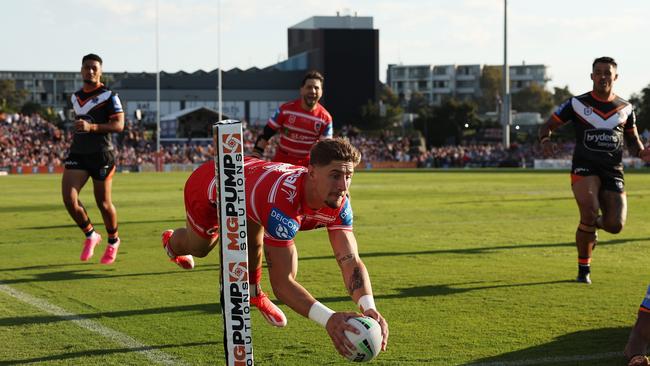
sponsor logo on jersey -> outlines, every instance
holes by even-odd
[[[586,148],[593,151],[606,152],[613,152],[621,148],[622,142],[622,134],[610,129],[591,129],[584,131],[584,139],[583,143]]]
[[[590,106],[586,106],[584,109],[584,115],[587,116],[591,115],[593,112],[593,108]]]
[[[353,214],[349,200],[346,200],[345,204],[339,215],[343,225],[351,226],[353,222]]]
[[[282,188],[281,190],[288,196],[286,197],[287,201],[293,204],[295,199],[297,196],[297,192],[294,190],[289,190]]]
[[[270,214],[269,223],[269,233],[276,238],[282,240],[289,240],[295,237],[296,234],[299,229],[299,226],[297,222],[283,213],[283,212],[276,208],[273,208]]]
[[[317,134],[320,131],[322,124],[321,122],[315,122],[314,125],[314,130]]]
[[[283,181],[281,190],[287,195],[287,201],[293,203],[295,198],[297,195],[297,189],[295,185],[297,179],[304,173],[300,170],[290,175]]]

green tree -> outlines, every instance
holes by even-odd
[[[640,93],[636,93],[631,96],[630,101],[633,104],[637,119],[636,121],[638,129],[640,133],[647,129],[650,130],[650,84],[640,91]]]
[[[500,98],[502,85],[502,66],[492,66],[484,65],[480,80],[481,96],[478,100],[478,107],[480,112],[483,113],[497,110],[497,105]]]
[[[471,101],[459,101],[455,99],[448,99],[439,106],[429,107],[420,111],[415,122],[415,127],[422,132],[425,137],[428,146],[440,146],[450,144],[454,145],[460,143],[464,127],[467,123],[474,126],[478,125],[478,108],[477,104]]]
[[[517,92],[512,94],[512,108],[519,112],[539,112],[544,117],[549,115],[554,105],[553,96],[549,91],[545,90],[542,86],[533,83],[529,86]]]
[[[554,106],[558,106],[570,98],[574,95],[569,91],[568,86],[568,85],[563,88],[554,87],[553,100]]]
[[[41,114],[42,114],[43,110],[42,106],[40,104],[33,102],[25,102],[20,109],[20,113],[24,115]]]
[[[15,80],[0,80],[0,112],[11,112],[18,111],[25,102],[28,94],[26,90],[16,90]]]
[[[384,87],[381,92],[379,100],[376,104],[369,100],[365,105],[361,107],[361,118],[359,126],[365,129],[370,129],[374,130],[390,128],[401,123],[403,112],[399,104],[399,100],[398,98],[389,87]]]

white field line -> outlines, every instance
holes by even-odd
[[[613,358],[618,357],[623,358],[623,351],[618,352],[611,352],[587,355],[564,356],[560,357],[547,357],[534,359],[515,361],[510,361],[478,363],[471,363],[465,365],[467,366],[518,366],[541,365],[549,365],[561,363],[585,361],[592,361]]]
[[[104,326],[96,322],[86,319],[79,315],[67,311],[46,301],[15,289],[5,285],[0,282],[0,291],[42,311],[68,320],[80,327],[98,334],[103,337],[110,340],[119,345],[131,349],[157,364],[168,365],[179,365],[183,363],[170,355],[146,345],[125,334]]]

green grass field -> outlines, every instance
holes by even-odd
[[[620,355],[648,284],[650,231],[650,174],[630,172],[626,175],[629,209],[625,231],[615,236],[602,232],[592,263],[592,286],[575,283],[576,255],[573,239],[579,215],[570,191],[568,172],[420,171],[379,173],[357,172],[351,187],[355,229],[363,260],[369,269],[378,307],[390,324],[389,350],[372,362],[377,365],[625,365]],[[98,263],[106,241],[88,264],[78,261],[83,237],[65,211],[60,196],[60,175],[16,176],[0,177],[0,365],[42,364],[53,365],[144,365],[160,363],[195,365],[223,365],[221,315],[218,300],[218,253],[198,260],[195,271],[182,271],[166,259],[159,240],[161,230],[184,226],[183,185],[188,173],[148,174],[118,174],[114,180],[114,201],[119,213],[122,246],[116,264],[107,267]],[[334,350],[324,329],[282,305],[289,323],[285,329],[271,328],[255,310],[252,317],[256,365],[348,365]],[[296,240],[300,258],[298,280],[319,300],[335,310],[350,311],[356,309],[346,293],[324,231],[300,232]],[[89,184],[81,196],[100,234],[106,236]],[[110,337],[109,329],[137,343],[128,346]],[[270,288],[266,274],[263,285]]]

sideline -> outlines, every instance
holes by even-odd
[[[125,334],[104,326],[94,321],[86,319],[79,315],[68,312],[64,309],[38,298],[5,285],[0,280],[0,292],[4,293],[38,309],[42,311],[68,320],[80,327],[86,329],[112,341],[126,348],[132,349],[156,364],[169,365],[185,365],[181,361],[166,353],[144,344]]]

